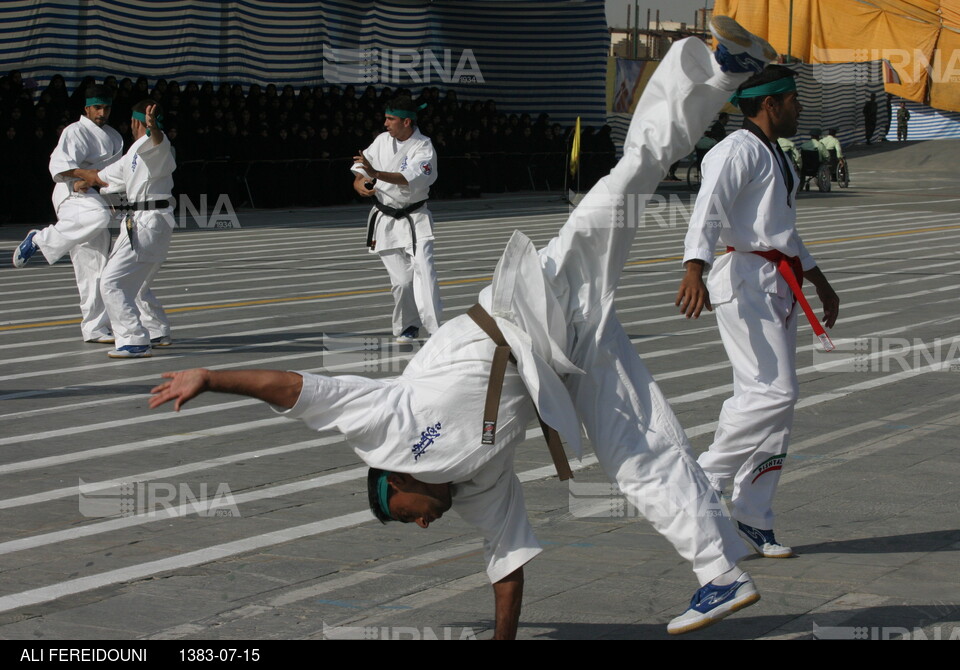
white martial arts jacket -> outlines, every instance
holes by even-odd
[[[110,126],[100,127],[84,115],[78,121],[65,127],[50,158],[49,170],[55,182],[52,200],[55,211],[59,209],[60,204],[73,194],[72,187],[75,178],[61,177],[60,173],[78,168],[100,170],[119,159],[123,150],[123,140],[119,133]],[[87,197],[97,197],[95,191],[88,191]]]
[[[748,282],[763,291],[785,297],[792,293],[774,264],[752,253],[728,253],[714,261],[714,250],[718,243],[735,248],[739,252],[776,249],[791,257],[799,257],[804,271],[816,267],[816,262],[804,245],[796,228],[796,196],[800,180],[790,160],[785,166],[751,131],[741,129],[731,134],[707,153],[702,164],[702,182],[686,236],[683,263],[696,258],[712,266],[706,282],[712,304],[729,302],[742,282]],[[788,194],[783,169],[789,170],[793,176],[793,191]]]
[[[399,378],[376,380],[354,376],[326,377],[303,373],[303,389],[295,406],[283,414],[300,419],[316,430],[332,429],[343,433],[360,458],[372,467],[409,474],[426,483],[453,483],[453,509],[484,534],[488,574],[492,583],[502,579],[540,552],[527,519],[521,487],[512,467],[514,446],[524,440],[527,426],[535,417],[534,402],[545,422],[557,429],[578,456],[581,450],[580,422],[560,375],[581,372],[565,356],[568,328],[560,306],[544,279],[540,257],[528,238],[516,231],[497,267],[492,285],[481,292],[480,303],[495,317],[519,364],[508,368],[502,392],[494,445],[482,445],[483,411],[495,344],[468,316],[462,315],[446,323],[417,354]]]
[[[135,203],[166,200],[173,203],[172,191],[174,184],[172,175],[177,167],[169,139],[164,135],[160,144],[154,145],[152,140],[145,135],[135,142],[121,159],[101,170],[97,175],[109,185],[101,189],[102,194],[125,193],[126,202]],[[162,209],[131,212],[135,226],[133,250],[138,261],[161,263],[165,260],[171,235],[176,222],[173,213],[173,206]]]
[[[415,128],[410,138],[401,142],[391,137],[387,132],[381,133],[363,153],[378,171],[401,173],[408,182],[406,186],[391,184],[378,180],[375,185],[376,196],[383,204],[396,208],[429,199],[429,188],[437,179],[437,157],[431,141]],[[412,247],[409,224],[405,219],[395,220],[378,212],[374,237],[376,244],[375,252]],[[428,206],[424,205],[410,215],[415,227],[417,240],[433,239],[433,225]],[[354,164],[351,171],[368,176],[359,164]]]

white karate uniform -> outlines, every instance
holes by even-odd
[[[110,334],[110,324],[99,289],[99,281],[107,260],[110,244],[110,235],[108,227],[113,215],[103,199],[93,188],[84,193],[73,193],[75,178],[60,177],[60,173],[78,168],[99,170],[118,160],[122,154],[123,142],[118,132],[109,126],[101,127],[83,115],[79,120],[64,129],[50,158],[49,169],[56,184],[51,198],[59,221],[35,234],[34,241],[49,264],[55,263],[66,253],[70,253],[81,301],[81,329],[85,340],[97,339]]]
[[[374,209],[376,218],[374,232],[375,247],[372,251],[379,254],[390,277],[395,306],[392,319],[393,335],[400,335],[408,326],[423,327],[432,334],[438,330],[442,317],[442,307],[433,254],[433,221],[431,212],[426,204],[410,214],[416,234],[416,250],[410,228],[410,222],[406,218],[394,219]],[[387,206],[399,208],[428,199],[430,187],[437,178],[437,161],[432,142],[415,128],[412,136],[401,143],[386,132],[379,135],[363,153],[377,170],[385,172],[400,172],[408,182],[405,187],[378,180],[375,185],[376,197]],[[368,176],[359,164],[355,164],[351,171]]]
[[[697,258],[712,266],[706,282],[722,338],[734,372],[734,395],[723,404],[713,445],[698,460],[716,490],[727,490],[732,481],[732,516],[748,525],[763,529],[773,529],[772,501],[786,454],[799,389],[795,363],[797,318],[801,311],[776,265],[749,251],[778,250],[791,257],[799,257],[804,271],[817,266],[796,230],[796,194],[800,181],[790,160],[786,166],[750,131],[743,129],[732,134],[708,153],[703,162],[701,187],[686,236],[684,262]],[[714,249],[718,242],[738,250],[714,260]],[[793,176],[793,191],[788,194],[783,170],[788,168]]]
[[[527,518],[520,482],[513,470],[513,453],[537,407],[544,421],[555,428],[579,456],[581,422],[607,475],[692,565],[702,584],[731,569],[746,552],[730,521],[720,514],[715,494],[696,462],[682,429],[614,314],[614,294],[636,230],[636,220],[624,225],[617,212],[624,195],[645,203],[671,164],[689,152],[731,92],[746,76],[721,74],[708,48],[696,38],[675,43],[648,84],[629,130],[622,161],[586,195],[557,236],[538,254],[528,238],[515,232],[497,266],[492,285],[481,292],[480,303],[496,320],[518,363],[508,368],[502,392],[494,445],[482,445],[483,408],[495,343],[465,314],[446,323],[425,345],[398,379],[376,380],[354,377],[331,378],[305,374],[302,396],[285,414],[319,430],[339,430],[369,466],[406,473],[428,483],[452,482],[453,509],[484,534],[488,578],[496,583],[541,552]]]
[[[101,290],[112,325],[117,347],[132,345],[150,345],[150,339],[170,335],[170,326],[162,305],[150,289],[150,284],[167,256],[175,222],[172,206],[163,209],[132,212],[133,226],[133,244],[123,224],[101,279]],[[172,202],[173,174],[176,165],[169,139],[165,135],[159,145],[154,145],[152,139],[145,136],[136,141],[122,158],[99,173],[100,178],[111,186],[102,192],[124,192],[129,203],[165,200]]]

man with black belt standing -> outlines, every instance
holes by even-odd
[[[370,251],[379,255],[389,273],[395,305],[393,315],[393,334],[400,343],[409,343],[418,338],[421,326],[432,335],[439,329],[442,311],[437,275],[433,258],[433,220],[427,204],[429,189],[437,177],[436,154],[430,139],[421,134],[416,125],[418,108],[408,96],[399,96],[389,103],[385,112],[385,132],[379,135],[369,147],[354,158],[354,188],[361,196],[376,198],[368,221],[367,244]]]
[[[100,287],[116,341],[116,348],[107,354],[112,358],[142,358],[151,356],[151,346],[170,346],[170,326],[162,306],[150,289],[150,284],[167,256],[175,223],[173,212],[173,174],[176,164],[170,142],[160,128],[158,106],[148,99],[133,105],[131,126],[134,142],[123,158],[99,172],[98,179],[106,184],[100,194],[124,193],[121,209],[125,210],[120,232],[101,278]],[[82,188],[86,183],[78,182],[75,188]]]

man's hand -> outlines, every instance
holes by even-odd
[[[87,185],[82,188],[84,189],[92,187],[105,187],[109,185],[98,177],[98,171],[94,169],[88,169],[76,168],[66,173],[68,176],[75,177]],[[76,191],[78,187],[74,186],[74,190]]]
[[[77,193],[82,192],[86,192],[90,188],[90,184],[83,180],[78,180],[73,183],[73,191]]]
[[[373,167],[362,151],[358,151],[358,155],[353,157],[354,165],[359,164],[367,173],[371,179],[379,179],[379,171],[374,168]]]
[[[210,371],[205,369],[193,369],[184,371],[163,373],[161,376],[170,380],[155,387],[151,390],[152,396],[149,402],[150,409],[154,409],[171,400],[175,401],[174,410],[178,412],[184,404],[201,393],[210,390]]]
[[[356,192],[363,197],[370,197],[374,196],[376,192],[375,189],[367,188],[366,183],[370,180],[365,176],[356,172],[353,186]]]
[[[149,131],[151,140],[154,145],[159,145],[163,139],[163,134],[159,127],[156,115],[156,104],[147,105],[144,112],[145,120],[144,124]]]
[[[832,328],[837,321],[839,310],[839,298],[822,272],[819,267],[815,267],[804,272],[804,277],[810,281],[816,288],[818,297],[822,303],[824,311],[821,321],[825,328]]]
[[[493,584],[495,599],[495,623],[494,640],[514,640],[516,636],[521,609],[524,579],[523,568],[520,567],[509,575]]]
[[[685,264],[686,273],[680,285],[675,304],[687,318],[698,318],[704,307],[711,311],[713,309],[709,298],[709,294],[702,277],[704,262],[699,260],[690,260]]]

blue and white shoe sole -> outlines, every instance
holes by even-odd
[[[731,614],[754,604],[760,600],[760,595],[753,586],[748,593],[740,594],[730,601],[707,613],[703,613],[698,618],[692,618],[681,626],[672,628],[668,625],[668,633],[672,635],[688,633],[708,627],[722,620]]]
[[[769,63],[777,58],[777,53],[767,41],[749,32],[733,19],[728,16],[714,16],[711,22],[711,32],[718,41],[738,45],[742,50],[755,59],[762,59]]]

